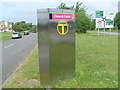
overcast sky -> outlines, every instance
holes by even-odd
[[[1,14],[2,16],[1,20],[13,22],[23,21],[27,21],[25,22],[36,24],[37,20],[37,9],[48,8],[55,8],[59,5],[60,5],[61,2],[65,3],[68,6],[76,5],[74,4],[78,1],[83,2],[83,4],[87,9],[88,7],[87,14],[93,14],[93,17],[91,18],[95,18],[95,11],[98,10],[113,11],[114,13],[118,12],[118,1],[120,0],[28,0],[30,1],[24,0],[0,0],[0,10],[2,10],[2,12],[0,12],[0,16]]]

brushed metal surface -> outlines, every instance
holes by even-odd
[[[54,84],[59,80],[65,80],[70,78],[74,76],[75,72],[75,20],[63,20],[61,21],[65,21],[69,24],[68,28],[69,27],[68,33],[66,35],[62,35],[58,34],[57,29],[57,24],[62,20],[55,20],[49,19],[49,12],[61,12],[70,13],[74,13],[74,10],[55,9],[41,9],[43,10],[38,10],[38,44],[39,51],[40,69],[40,80],[41,84],[45,85],[49,85]]]
[[[38,47],[39,56],[39,60],[40,74],[40,80],[41,84],[46,85],[48,84],[49,86],[50,80],[50,73],[49,58],[49,35],[48,26],[49,22],[48,24],[49,15],[48,12],[44,12],[44,11],[43,9],[43,13],[40,13],[38,10],[38,43],[39,47],[38,45],[39,49]],[[42,11],[41,9],[40,11]]]
[[[62,35],[64,36],[58,34],[56,28],[57,25],[59,21],[54,20],[50,20],[49,22],[49,26],[52,26],[50,27],[49,28],[49,52],[50,58],[49,56],[50,60],[50,71],[51,79],[52,83],[54,83],[58,80],[63,80],[69,78],[74,75],[75,67],[75,40],[74,29],[71,27],[66,35]],[[75,22],[71,21],[66,21],[70,24],[68,25],[72,25],[74,28],[73,23]]]

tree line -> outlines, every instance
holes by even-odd
[[[31,31],[36,31],[37,29],[37,25],[32,25],[32,23],[27,23],[24,21],[20,21],[22,22],[17,22],[13,24],[13,30],[17,31],[15,32],[20,32],[28,30]]]
[[[75,10],[75,15],[76,19],[75,23],[76,21],[76,32],[80,33],[84,33],[88,30],[95,30],[95,19],[90,18],[92,17],[92,13],[91,15],[88,15],[86,12],[87,8],[83,5],[84,4],[80,2],[76,2],[76,5],[70,6],[66,6],[66,4],[64,3],[62,3],[56,8],[61,9],[71,9]],[[24,21],[20,21],[22,22],[17,22],[13,24],[13,30],[17,31],[19,32],[28,30],[32,31],[33,30],[37,30],[37,25],[32,25],[32,23],[27,23]],[[114,29],[120,29],[120,12],[119,12],[115,15],[114,22],[115,22],[114,25]]]
[[[114,19],[115,23],[115,28],[120,30],[120,12],[119,12],[117,13],[116,14]]]
[[[67,7],[65,3],[62,3],[56,8],[61,9],[71,9],[75,10],[75,14],[76,22],[75,20],[76,24],[76,32],[81,33],[85,33],[88,29],[92,29],[90,30],[95,29],[95,25],[93,24],[95,24],[93,19],[91,19],[91,16],[93,15],[88,15],[86,14],[86,10],[87,10],[83,4],[84,3],[78,2],[75,3],[77,4],[69,7],[68,5]]]
[[[92,14],[90,15],[89,16],[86,12],[87,8],[83,5],[84,4],[80,2],[76,2],[76,5],[70,6],[66,6],[66,4],[64,3],[62,3],[56,8],[61,9],[71,9],[75,10],[76,22],[76,32],[80,33],[84,33],[88,30],[95,30],[95,19],[93,19],[91,18]],[[120,12],[118,12],[115,17],[114,20],[115,24],[114,22],[114,29],[120,29]]]

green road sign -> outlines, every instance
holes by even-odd
[[[106,20],[106,25],[114,25],[114,21],[112,20]]]
[[[96,18],[102,18],[103,16],[103,11],[96,11]]]

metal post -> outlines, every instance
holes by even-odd
[[[102,18],[104,22],[104,37],[105,35],[105,25],[106,17],[102,17]]]
[[[105,19],[104,21],[104,37],[105,35]]]
[[[110,34],[111,32],[111,27],[110,29]],[[110,35],[111,37],[111,34]]]
[[[98,29],[98,37],[99,35],[99,27]]]

